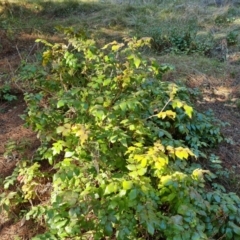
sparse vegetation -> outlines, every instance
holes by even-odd
[[[9,102],[17,99],[17,97],[13,94],[11,92],[11,88],[9,84],[5,84],[1,87],[0,88],[0,101],[9,101]]]
[[[213,149],[219,144],[233,142],[222,134],[222,129],[227,127],[226,121],[217,118],[206,106],[220,98],[218,87],[227,86],[227,82],[238,76],[240,72],[235,63],[240,59],[234,59],[231,54],[239,50],[238,20],[239,7],[228,5],[219,7],[215,4],[204,5],[198,1],[161,1],[157,0],[141,1],[94,1],[57,1],[38,1],[10,2],[0,3],[0,46],[6,56],[15,51],[19,61],[15,68],[9,60],[6,65],[11,72],[3,71],[0,99],[8,102],[15,99],[10,85],[22,91],[27,105],[23,118],[26,126],[32,129],[40,141],[33,152],[27,153],[30,142],[23,140],[18,144],[13,140],[5,143],[5,159],[12,157],[17,151],[18,157],[7,161],[15,162],[10,174],[0,177],[0,214],[11,219],[35,222],[36,227],[27,238],[34,239],[225,239],[240,239],[240,209],[238,165],[227,167],[224,158]],[[231,113],[239,108],[239,96],[225,93],[227,101],[231,103]],[[226,41],[227,53],[223,52],[222,39]],[[39,40],[27,47],[30,38]],[[223,53],[227,57],[222,61]]]

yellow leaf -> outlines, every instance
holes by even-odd
[[[82,146],[87,140],[89,135],[89,132],[85,126],[81,124],[77,124],[79,125],[75,125],[74,129],[75,131],[75,135],[80,138],[80,142]]]
[[[172,106],[175,110],[175,108],[180,108],[184,105],[179,99],[175,99],[174,101],[173,99]]]
[[[143,158],[141,162],[141,166],[144,167],[146,167],[147,163],[147,159],[145,158]]]
[[[155,168],[159,170],[161,169],[168,164],[168,157],[164,154],[160,154],[162,155],[158,157],[155,161]]]
[[[170,86],[169,84],[170,95],[170,99],[174,99],[175,96],[178,90],[177,86],[175,84],[171,84]]]
[[[185,111],[185,113],[190,117],[188,118],[192,118],[193,108],[192,107],[187,105],[186,103],[183,107]]]
[[[122,185],[124,190],[128,190],[132,188],[133,184],[132,181],[123,181]]]
[[[163,185],[167,185],[172,182],[172,176],[168,175],[166,176],[162,176],[161,178],[161,182]]]
[[[160,118],[164,119],[166,116],[172,119],[175,119],[176,115],[176,113],[171,110],[168,110],[164,112],[160,112],[157,116]]]
[[[63,126],[59,126],[56,130],[58,134],[63,132],[65,129]]]
[[[67,123],[65,125],[64,123],[64,127],[67,129],[70,129],[71,128],[71,124]]]
[[[161,112],[157,114],[158,118],[162,118],[163,119],[167,116],[165,112]]]
[[[183,160],[183,159],[187,159],[189,155],[189,149],[185,148],[187,149],[185,149],[181,147],[177,147],[179,148],[175,148],[175,155],[179,158]]]
[[[121,44],[117,44],[112,46],[112,51],[117,51],[123,46],[125,45],[122,43]]]

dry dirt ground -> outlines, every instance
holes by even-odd
[[[15,141],[17,146],[21,141],[25,141],[29,142],[27,151],[30,157],[32,155],[38,144],[37,140],[34,133],[31,130],[27,129],[23,126],[24,122],[20,117],[21,114],[23,114],[26,107],[22,95],[18,94],[18,100],[14,103],[1,103],[0,106],[1,111],[0,116],[0,173],[1,179],[11,174],[16,164],[22,157],[18,151],[13,152],[7,156],[4,156],[5,148],[6,144],[10,141]],[[36,226],[34,226],[32,222],[14,222],[10,220],[3,213],[0,217],[0,240],[9,240],[13,239],[16,240],[16,236],[22,237],[18,239],[29,239],[37,231]],[[0,193],[2,189],[0,185]]]
[[[11,174],[16,164],[21,158],[21,154],[17,150],[12,152],[7,156],[3,156],[6,150],[6,144],[11,141],[16,143],[16,149],[19,144],[24,141],[26,142],[27,154],[30,158],[34,152],[38,144],[35,134],[31,130],[24,127],[24,122],[21,118],[20,115],[24,114],[26,107],[23,97],[23,95],[17,88],[12,94],[17,96],[17,100],[13,102],[5,102],[0,99],[0,178],[3,179]],[[34,44],[34,40],[29,37],[20,34],[14,43],[8,40],[4,31],[0,32],[0,37],[2,46],[2,50],[0,53],[0,87],[7,82],[11,84],[11,79],[15,73],[21,60],[20,51],[29,50]],[[32,222],[21,221],[17,222],[8,219],[6,215],[0,213],[0,240],[5,240],[30,239],[37,232],[41,232],[41,229],[37,229]],[[3,185],[2,187],[0,182],[0,194],[2,193]]]
[[[225,167],[231,170],[233,166],[236,166],[236,172],[240,173],[240,109],[233,104],[229,103],[229,96],[232,99],[239,98],[240,92],[240,65],[234,66],[239,69],[237,75],[231,78],[227,75],[225,81],[219,85],[219,82],[215,82],[205,77],[189,76],[189,86],[202,88],[203,94],[203,100],[198,102],[198,108],[204,110],[211,108],[217,117],[224,122],[229,122],[230,126],[223,127],[223,134],[233,139],[235,145],[230,145],[225,143],[221,144],[215,151],[220,157],[223,162]],[[38,144],[35,134],[30,130],[25,128],[23,125],[24,123],[20,116],[26,108],[22,93],[17,94],[18,100],[12,103],[0,101],[0,177],[3,178],[10,175],[17,161],[21,160],[21,156],[16,153],[12,153],[12,157],[8,158],[4,157],[5,147],[10,140],[14,140],[17,144],[24,140],[30,143],[28,151],[29,155],[33,154]],[[18,48],[8,41],[3,42],[4,46],[0,56],[0,84],[3,84],[3,80],[8,82],[17,68],[21,60],[21,56],[19,52],[22,48],[26,48],[30,51],[34,44],[33,38],[29,34],[29,38],[24,37],[24,38],[19,37]],[[35,223],[22,221],[16,222],[10,220],[4,215],[0,215],[0,240],[30,239],[35,233],[43,231],[33,224]],[[0,186],[0,195],[2,190],[2,186]],[[25,39],[24,41],[20,39]]]
[[[210,86],[206,89],[203,90],[203,101],[200,101],[198,106],[199,110],[205,110],[212,109],[216,118],[229,125],[222,128],[222,134],[228,138],[233,140],[233,144],[221,143],[214,151],[216,155],[218,155],[223,162],[223,164],[226,168],[239,174],[240,172],[240,107],[229,100],[239,98],[240,92],[240,74],[234,78],[226,77],[225,81],[221,85],[217,84],[212,81]],[[240,70],[240,66],[235,66],[238,67]],[[238,193],[240,193],[239,190],[238,188]]]

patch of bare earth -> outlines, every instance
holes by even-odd
[[[222,80],[214,78],[209,78],[208,76],[202,75],[190,76],[188,83],[192,87],[196,87],[200,88],[203,95],[202,100],[198,102],[197,107],[200,111],[205,111],[209,109],[212,109],[216,118],[220,120],[224,123],[228,123],[222,130],[223,135],[228,138],[233,140],[233,144],[221,143],[217,148],[213,150],[215,154],[219,156],[222,161],[224,166],[235,174],[240,174],[240,108],[236,105],[236,100],[240,98],[240,66],[236,66],[235,70],[239,73],[233,78],[227,76]],[[238,189],[235,189],[238,194],[240,193],[239,183],[238,185]],[[228,187],[233,191],[231,186]]]
[[[9,141],[14,141],[17,145],[24,141],[29,143],[25,153],[29,157],[33,154],[35,150],[38,145],[38,142],[34,134],[31,130],[27,129],[23,126],[24,122],[19,116],[23,114],[26,107],[22,96],[18,94],[18,100],[15,102],[10,104],[8,103],[0,103],[0,111],[1,109],[0,118],[0,177],[4,179],[5,177],[10,175],[15,167],[17,162],[22,160],[21,152],[16,151],[12,152],[7,156],[4,156],[6,145]],[[5,214],[1,213],[0,216],[0,240],[6,240],[17,239],[13,237],[19,236],[22,239],[29,239],[30,236],[33,236],[34,230],[36,233],[36,228],[32,222],[17,221],[15,222]],[[3,185],[0,188],[0,195],[3,191]],[[15,215],[14,210],[11,214]]]
[[[26,149],[24,149],[25,157],[31,157],[39,143],[38,142],[34,133],[30,130],[24,127],[24,122],[19,115],[23,115],[26,108],[22,93],[16,92],[10,93],[17,96],[17,100],[13,102],[9,102],[0,100],[0,178],[3,179],[8,176],[11,175],[18,161],[22,160],[21,152],[14,149],[11,153],[10,151],[7,156],[5,155],[7,143],[12,142],[16,143],[16,147],[23,142],[28,143]],[[34,43],[33,39],[23,34],[20,34],[12,40],[4,30],[0,30],[0,40],[1,44],[0,55],[0,87],[4,86],[4,84],[8,83],[12,85],[11,80],[15,73],[22,59],[21,53],[32,54]],[[8,216],[5,214],[0,212],[0,240],[15,240],[17,236],[21,239],[30,239],[37,232],[41,232],[41,229],[37,229],[33,222],[29,221],[18,220]],[[18,214],[13,210],[10,214],[13,216]],[[0,194],[3,193],[3,187],[1,184],[0,189]]]

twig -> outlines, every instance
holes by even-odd
[[[31,49],[26,58],[26,63],[28,59],[28,58],[31,54],[34,49],[37,45],[37,43],[35,42]]]
[[[23,59],[21,55],[17,46],[17,44],[15,47],[18,53],[19,57],[21,60],[22,62]]]
[[[9,66],[10,70],[12,76],[14,76],[14,72],[12,67],[8,59],[7,58],[7,62]]]
[[[163,112],[163,111],[166,107],[166,106],[174,99],[170,98],[169,99],[159,113],[153,115],[146,118],[146,120],[150,119],[157,116],[161,113]]]

